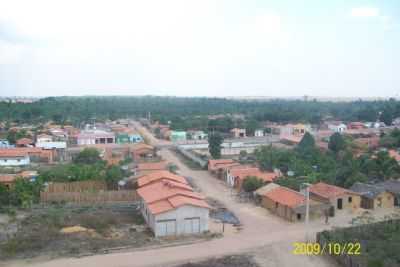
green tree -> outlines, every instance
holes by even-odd
[[[345,141],[343,137],[340,133],[334,133],[329,139],[328,148],[335,153],[337,153],[340,151],[345,149]]]
[[[314,138],[310,133],[306,132],[300,142],[297,147],[297,149],[301,154],[312,153],[315,148],[315,142]]]
[[[82,150],[74,160],[74,163],[81,164],[94,164],[97,162],[101,161],[101,159],[100,154],[98,150],[94,148],[84,148],[86,149]]]
[[[215,133],[213,133],[209,134],[208,140],[209,144],[209,151],[211,155],[214,159],[218,159],[221,158],[221,146],[223,142],[223,138],[221,134],[217,132]]]
[[[243,182],[242,187],[245,192],[253,192],[264,185],[264,181],[255,176],[249,176],[245,178]]]

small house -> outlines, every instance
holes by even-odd
[[[347,130],[347,126],[343,123],[339,122],[332,122],[328,124],[328,128],[336,133],[342,133],[346,131]]]
[[[27,152],[26,151],[22,151],[18,149],[0,149],[0,166],[22,166],[29,165],[30,163],[30,158]]]
[[[261,205],[275,214],[291,222],[302,221],[306,218],[306,197],[301,193],[285,187],[273,184],[275,185],[267,185],[265,189],[258,191],[261,196]],[[309,206],[309,214],[310,218],[314,218],[322,216],[324,214],[324,210],[328,209],[330,207],[327,205],[310,199]]]
[[[375,184],[376,185],[362,183],[357,181],[350,189],[355,192],[359,193],[361,196],[361,207],[365,209],[389,208],[393,208],[394,206],[395,195],[387,190],[384,186]]]
[[[317,201],[330,204],[336,210],[351,210],[359,208],[361,200],[360,194],[340,187],[328,184],[322,182],[318,182],[320,183],[314,184],[309,187],[310,197],[311,198]]]
[[[156,237],[184,235],[199,234],[208,231],[209,211],[210,208],[203,196],[193,191],[192,187],[187,183],[184,177],[181,177],[180,181],[176,181],[177,177],[171,176],[167,179],[160,176],[156,179],[150,179],[152,182],[141,183],[140,181],[148,178],[139,178],[138,183],[141,185],[137,192],[141,199],[141,211],[144,218]]]
[[[226,175],[226,181],[229,186],[235,188],[238,192],[242,191],[242,185],[244,181],[247,177],[256,177],[262,180],[266,183],[268,183],[272,182],[279,176],[277,173],[273,172],[265,172],[261,171],[258,167],[242,166],[244,165],[240,166],[235,166],[233,167],[228,169]]]
[[[264,135],[264,130],[262,129],[256,129],[254,132],[254,136],[257,137],[263,137]]]
[[[231,133],[234,138],[242,138],[246,137],[246,129],[234,128],[230,130]]]
[[[186,141],[187,139],[187,135],[186,131],[171,131],[170,135],[169,137],[172,142]]]

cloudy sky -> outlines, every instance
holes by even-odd
[[[147,0],[143,1],[127,0],[0,0],[0,96],[95,95],[146,95],[213,96],[300,96],[304,95],[323,96],[397,96],[400,91],[400,0],[365,1],[336,0],[332,1],[310,0],[305,1],[291,0]]]

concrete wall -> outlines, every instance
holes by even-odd
[[[361,204],[361,198],[359,195],[346,193],[340,196],[328,199],[323,198],[310,192],[310,198],[314,200],[322,202],[331,204],[334,208],[336,210],[338,210],[337,205],[338,199],[342,199],[342,210],[351,210],[360,208]],[[351,202],[349,202],[349,197],[351,197]]]
[[[273,213],[289,221],[293,222],[298,220],[297,217],[297,213],[292,210],[291,208],[280,204],[264,196],[262,198],[261,205],[269,210]],[[299,219],[302,220],[303,218]]]

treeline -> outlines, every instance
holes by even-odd
[[[163,123],[172,122],[175,128],[204,128],[208,123],[207,115],[226,114],[242,114],[256,121],[291,122],[301,122],[318,123],[327,116],[346,121],[375,121],[379,118],[389,125],[393,119],[400,116],[400,102],[393,99],[384,101],[329,102],[293,100],[271,100],[267,101],[255,100],[236,100],[223,98],[187,97],[171,97],[149,96],[136,97],[128,96],[89,96],[85,97],[48,97],[33,103],[14,103],[0,102],[0,121],[29,122],[39,122],[51,120],[61,123],[68,123],[78,124],[94,118],[100,120],[130,117],[147,117],[150,112],[153,120],[158,120]]]
[[[302,183],[314,183],[322,181],[344,187],[349,188],[356,182],[382,181],[400,178],[400,167],[396,160],[391,157],[387,151],[371,152],[358,156],[353,150],[352,142],[349,142],[344,136],[337,133],[330,137],[329,146],[329,151],[323,152],[315,146],[315,139],[307,132],[300,143],[294,150],[280,149],[269,146],[258,149],[255,154],[257,162],[262,169],[271,171],[278,168],[284,176],[276,181],[280,184],[298,190],[299,190]]]

